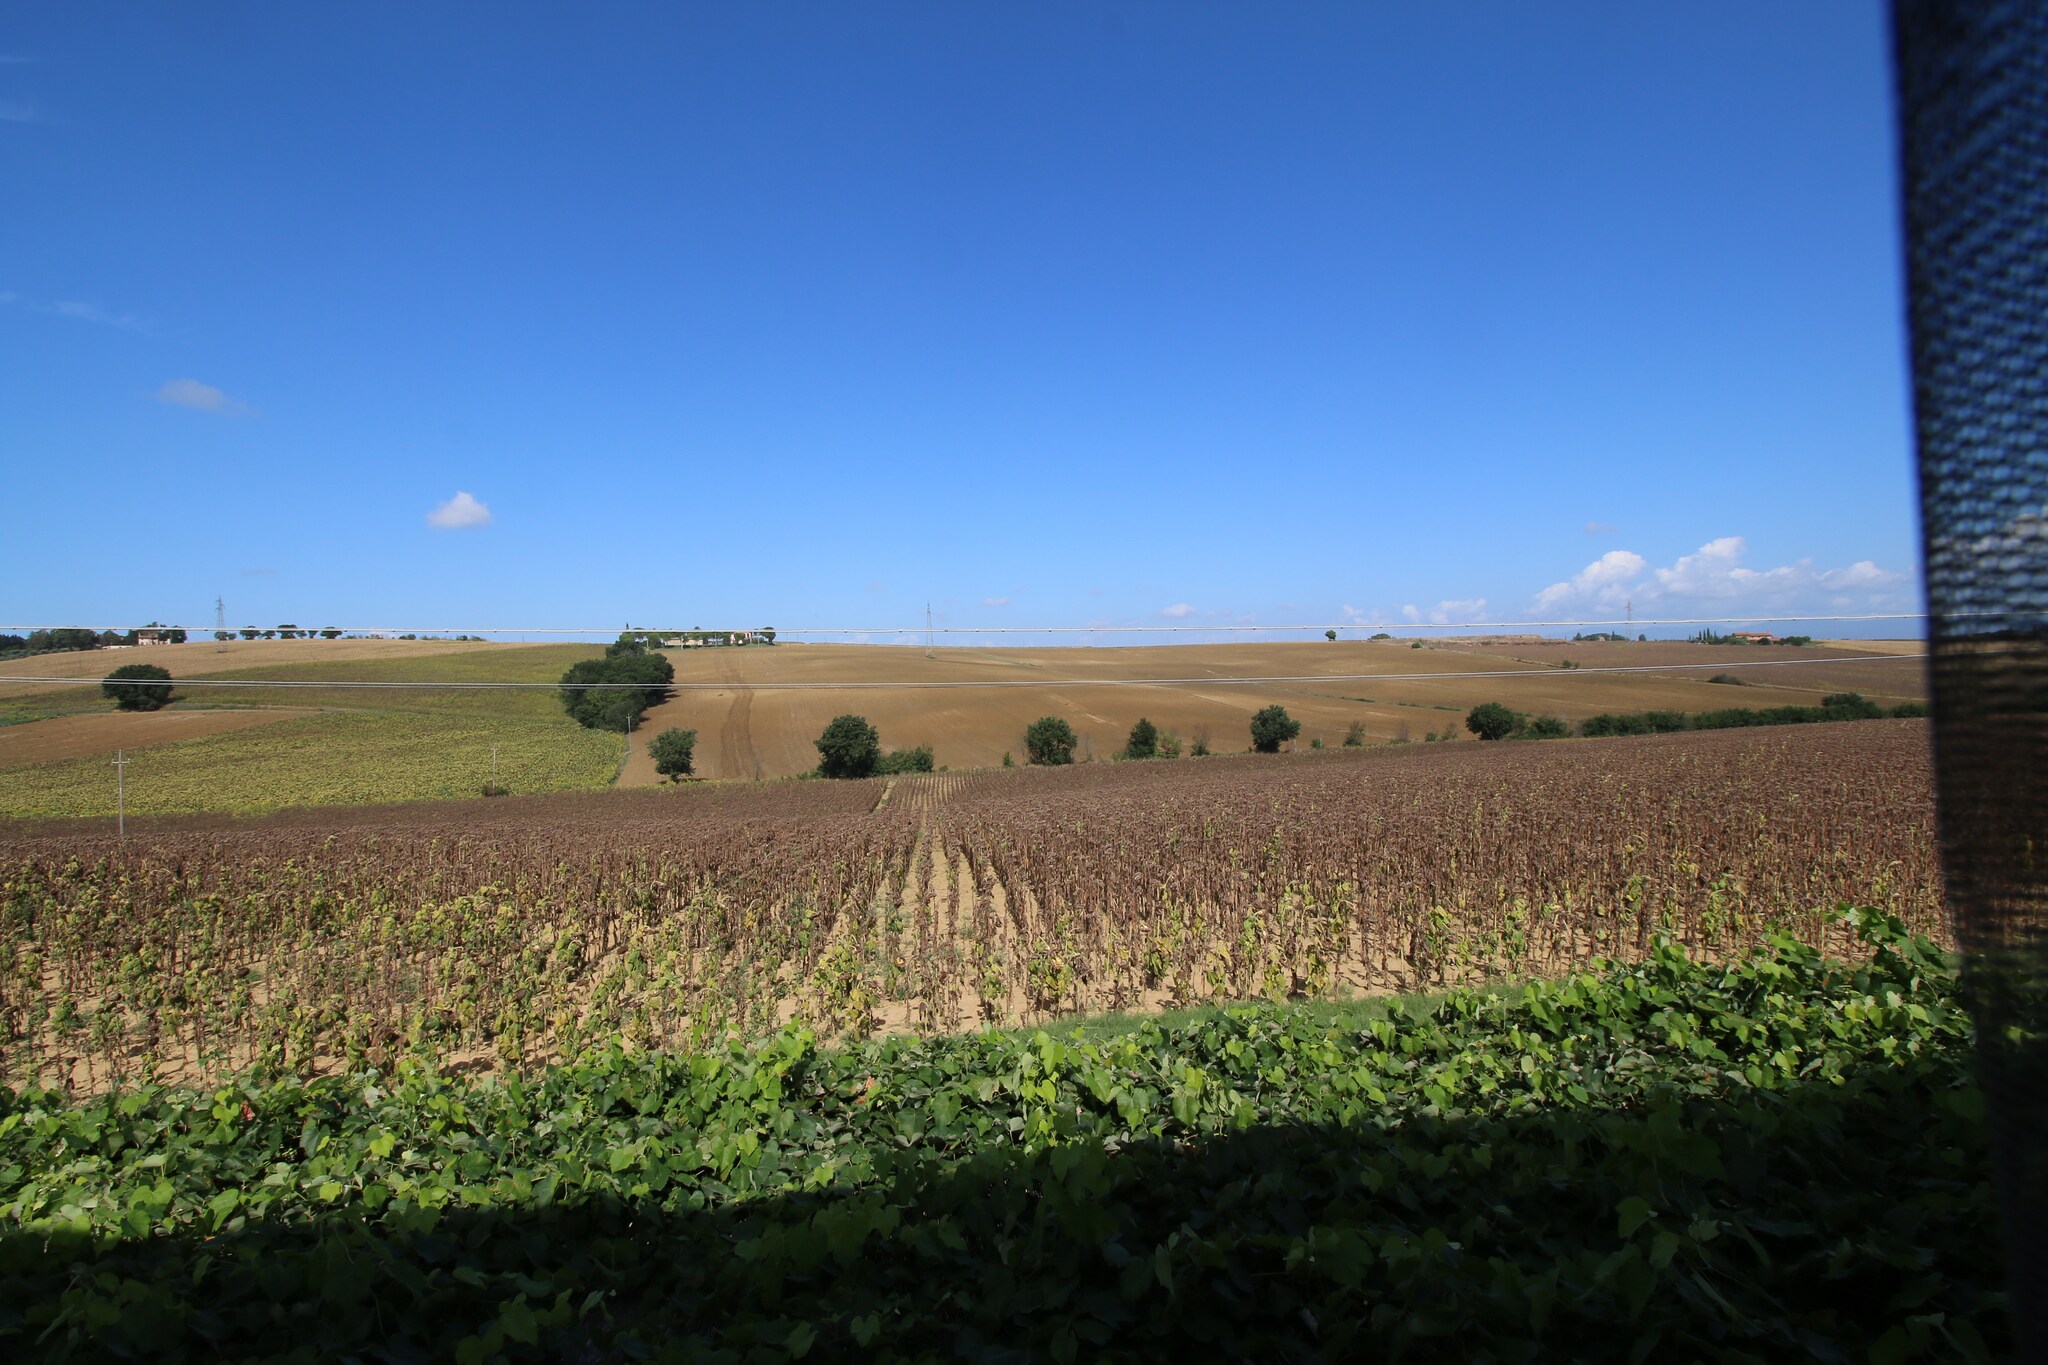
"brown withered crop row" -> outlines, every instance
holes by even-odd
[[[202,1081],[253,1068],[311,1072],[418,1057],[443,1067],[529,1068],[615,1036],[631,1047],[679,1046],[799,1019],[832,1036],[895,1028],[937,1030],[1254,996],[1323,995],[1562,972],[1597,957],[1635,957],[1667,934],[1704,953],[1730,952],[1780,930],[1848,952],[1833,915],[1844,901],[1881,906],[1945,938],[1924,725],[1881,721],[1596,741],[1451,746],[929,776],[861,783],[810,782],[505,800],[155,829],[122,844],[100,832],[0,838],[0,1080],[39,1078],[90,1091],[145,1078]]]

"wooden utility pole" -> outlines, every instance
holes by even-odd
[[[120,838],[125,840],[125,750],[117,750],[117,758],[112,762],[117,771],[117,831]]]

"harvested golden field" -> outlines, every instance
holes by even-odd
[[[1063,716],[1083,740],[1079,758],[1108,759],[1141,716],[1189,741],[1204,733],[1217,753],[1246,749],[1250,715],[1269,704],[1281,704],[1304,726],[1296,748],[1339,745],[1352,721],[1364,723],[1369,744],[1445,731],[1464,741],[1463,716],[1486,700],[1575,721],[1601,712],[1816,704],[1828,693],[1853,689],[1888,704],[1926,697],[1920,662],[1843,650],[1652,643],[1528,643],[1520,641],[1369,642],[1339,641],[1105,648],[923,649],[893,646],[781,644],[769,647],[669,651],[678,684],[803,683],[808,689],[682,691],[643,719],[643,736],[671,726],[697,730],[696,772],[706,778],[771,778],[810,771],[818,762],[813,742],[835,715],[853,711],[877,725],[885,749],[931,744],[937,764],[956,768],[1000,765],[1005,751],[1022,763],[1024,727],[1041,715]],[[621,784],[644,785],[659,780],[638,738]],[[995,685],[901,690],[872,687],[815,688],[837,682],[868,684],[941,682]],[[1123,682],[1158,678],[1188,681],[1152,686],[1060,685],[1060,680]],[[1247,686],[1223,681],[1245,676],[1290,676],[1306,680]],[[1846,656],[1869,662],[1785,665],[1788,659]],[[1647,667],[1673,670],[1648,674],[1592,672],[1598,667]],[[1751,682],[1745,687],[1708,680],[1723,668]]]
[[[1111,758],[1138,717],[1225,754],[1247,748],[1249,716],[1268,704],[1282,704],[1304,727],[1295,747],[1339,746],[1355,721],[1370,744],[1442,734],[1465,743],[1464,713],[1485,700],[1574,721],[1600,712],[1812,704],[1831,691],[1857,690],[1888,704],[1925,697],[1921,662],[1842,648],[1725,647],[1674,643],[1573,643],[1507,639],[1428,641],[1339,641],[1119,647],[953,648],[796,644],[668,651],[680,690],[643,719],[620,784],[656,783],[646,740],[669,725],[698,730],[697,775],[711,779],[785,778],[816,767],[814,741],[834,715],[855,711],[876,723],[886,748],[932,745],[937,764],[956,769],[999,766],[1006,751],[1022,763],[1024,726],[1044,714],[1066,718],[1081,738],[1080,760]],[[0,673],[93,677],[125,662],[156,661],[181,679],[275,679],[306,683],[528,683],[531,689],[441,690],[192,686],[153,718],[115,716],[94,686],[0,683],[0,711],[35,720],[0,727],[0,818],[112,812],[113,782],[102,762],[121,747],[153,749],[145,786],[130,792],[131,811],[253,810],[374,790],[379,800],[439,799],[485,780],[493,742],[532,760],[501,771],[517,792],[612,784],[616,767],[602,756],[619,738],[581,730],[564,715],[552,685],[572,662],[598,654],[599,645],[375,640],[215,642],[12,660]],[[256,715],[350,712],[363,722],[291,728],[291,753],[268,762],[256,733],[228,746],[224,730],[260,724]],[[318,770],[359,775],[390,734],[419,735],[420,753],[380,765],[374,781],[323,782]],[[1285,675],[1300,681],[1239,686],[1228,678]],[[1847,657],[1857,662],[1786,665],[1787,660]],[[741,683],[801,684],[794,690],[752,690]],[[1724,669],[1751,685],[1710,682]],[[1651,667],[1665,672],[1605,673],[1608,667]],[[434,744],[435,724],[448,724],[448,744]],[[124,737],[145,733],[163,736],[148,746]],[[929,682],[978,686],[894,687]]]
[[[233,822],[189,820],[117,841],[105,830],[0,834],[0,1082],[41,1078],[88,1091],[144,1077],[208,1080],[259,1065],[312,1073],[415,1056],[436,1063],[523,1069],[618,1037],[634,1048],[686,1047],[800,1018],[831,1035],[940,1030],[1235,999],[1425,990],[1478,979],[1559,973],[1597,958],[1638,958],[1666,935],[1709,957],[1739,952],[1779,929],[1841,953],[1857,949],[1835,912],[1844,901],[1879,908],[1946,938],[1924,722],[1878,721],[1559,743],[1464,745],[522,798]]]

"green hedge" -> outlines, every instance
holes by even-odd
[[[1573,1360],[1985,1359],[2008,1349],[1979,1095],[1968,1076],[1968,1025],[1942,957],[1882,918],[1859,914],[1876,954],[1860,966],[1825,960],[1785,937],[1733,967],[1694,964],[1669,947],[1642,965],[1495,993],[1461,993],[1342,1029],[1269,1005],[1086,1043],[1049,1034],[886,1041],[824,1054],[801,1029],[699,1055],[603,1053],[524,1083],[371,1075],[194,1092],[151,1088],[75,1105],[50,1092],[0,1098],[0,1347],[15,1360],[134,1353],[156,1359],[1094,1359]]]
[[[1675,711],[1654,711],[1635,713],[1602,713],[1581,722],[1580,734],[1595,737],[1828,722],[1884,718],[1920,718],[1927,714],[1924,704],[1907,702],[1887,709],[1854,692],[1825,696],[1822,706],[1783,706],[1767,708],[1728,708],[1691,714]]]

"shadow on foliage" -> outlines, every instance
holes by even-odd
[[[691,1207],[698,1190],[675,1182],[635,1200],[574,1201],[567,1189],[537,1190],[526,1208],[332,1213],[96,1245],[84,1235],[0,1237],[1,1311],[13,1358],[297,1359],[1140,1359],[1181,1351],[1248,1360],[1878,1360],[1993,1358],[2009,1350],[1977,1098],[1950,1054],[1866,1066],[1840,1080],[1703,1098],[1669,1088],[1626,1110],[1566,1105],[1495,1118],[1411,1112],[1396,1120],[1240,1129],[1170,1141],[990,1149],[946,1159],[903,1139],[860,1186]]]

